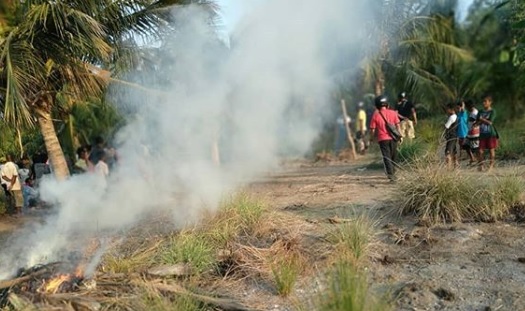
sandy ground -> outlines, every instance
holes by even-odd
[[[365,158],[353,163],[313,163],[304,161],[288,162],[280,172],[271,174],[248,187],[249,192],[261,198],[274,208],[303,222],[307,231],[302,234],[310,237],[325,229],[321,223],[328,218],[336,216],[343,218],[353,216],[356,211],[366,213],[377,222],[377,232],[370,251],[369,278],[373,288],[380,292],[389,292],[394,298],[394,310],[477,310],[481,311],[496,310],[525,310],[525,226],[511,221],[486,224],[479,223],[457,224],[446,224],[429,228],[417,226],[417,220],[410,217],[399,217],[391,201],[392,194],[396,192],[396,185],[389,183],[381,170],[370,168],[371,158]],[[305,293],[309,294],[316,285],[315,276],[300,281],[292,298],[279,298],[266,284],[246,284],[238,286],[239,291],[235,296],[263,310],[296,310],[297,303]],[[11,232],[28,221],[35,221],[30,218],[17,219],[5,217],[0,219],[0,241]],[[478,172],[464,171],[470,175]]]

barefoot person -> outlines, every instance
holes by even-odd
[[[467,142],[465,145],[465,149],[469,157],[469,166],[475,164],[476,160],[479,150],[479,124],[477,123],[478,111],[474,105],[473,100],[469,99],[465,103],[468,113],[469,113],[468,118],[468,125]]]
[[[9,154],[6,157],[6,163],[2,167],[1,173],[1,177],[6,183],[7,190],[9,193],[8,203],[11,210],[15,215],[20,215],[22,212],[22,208],[24,203],[23,199],[21,183],[19,179],[18,169],[13,161],[13,156]]]
[[[489,152],[489,171],[494,167],[495,159],[495,151],[498,146],[498,142],[499,136],[493,124],[496,117],[496,111],[492,108],[493,100],[492,95],[485,95],[483,98],[483,109],[478,114],[477,122],[480,126],[478,158],[479,168],[480,172],[484,170],[485,152],[487,149]]]
[[[370,137],[372,141],[375,138],[379,145],[382,154],[386,175],[392,183],[396,180],[395,174],[396,170],[397,146],[397,142],[390,133],[387,128],[387,122],[396,126],[397,130],[400,131],[400,120],[397,112],[387,108],[388,106],[387,98],[384,96],[377,96],[375,102],[376,110],[373,115],[370,124]]]
[[[448,118],[445,124],[445,135],[446,143],[445,150],[446,164],[451,168],[457,165],[457,156],[458,134],[458,117],[455,111],[454,104],[451,103],[447,105],[446,110]]]
[[[461,160],[462,150],[467,150],[468,148],[466,146],[468,142],[467,140],[468,132],[468,113],[466,110],[466,105],[464,100],[460,100],[457,104],[456,110],[457,120],[457,135],[459,146],[459,151],[458,160]]]

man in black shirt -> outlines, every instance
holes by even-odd
[[[398,96],[398,102],[396,105],[395,109],[398,113],[401,120],[400,126],[401,128],[401,133],[403,138],[407,138],[411,140],[415,138],[415,125],[417,125],[417,116],[415,106],[408,100],[406,92],[401,92]]]

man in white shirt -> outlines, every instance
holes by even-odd
[[[1,172],[1,176],[2,180],[6,182],[7,190],[10,195],[7,199],[9,208],[17,214],[21,214],[23,205],[24,203],[23,199],[21,182],[20,182],[18,174],[18,169],[16,165],[13,161],[13,155],[7,155],[6,158],[7,162],[2,166]]]
[[[109,168],[106,162],[106,154],[103,150],[101,151],[97,151],[98,153],[97,155],[98,161],[94,168],[94,170],[95,174],[99,176],[101,181],[101,185],[105,188],[107,187],[107,178],[109,174]]]

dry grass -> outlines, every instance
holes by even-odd
[[[443,167],[433,165],[419,166],[405,173],[403,177],[398,183],[399,188],[395,202],[399,208],[401,214],[413,214],[432,224],[443,222],[460,222],[469,220],[484,221],[494,221],[502,219],[508,215],[511,208],[521,200],[524,183],[522,178],[514,173],[501,176],[493,176],[485,174],[466,174],[460,171],[450,171]]]
[[[106,254],[103,258],[99,268],[102,272],[109,273],[123,273],[127,274],[135,272],[139,272],[150,266],[154,261],[155,256],[159,249],[163,241],[159,239],[157,240],[143,242],[141,245],[136,245],[135,249],[129,252],[123,252],[122,249],[116,248]]]
[[[200,225],[158,239],[157,243],[144,244],[126,256],[105,256],[103,271],[114,273],[129,273],[140,272],[153,265],[187,263],[195,274],[181,282],[216,283],[224,291],[224,286],[245,280],[253,281],[283,297],[292,296],[298,283],[303,283],[303,279],[316,273],[318,268],[324,269],[326,264],[343,258],[355,267],[366,258],[372,230],[372,223],[364,216],[356,217],[355,221],[341,225],[331,233],[328,242],[321,234],[318,240],[307,240],[308,233],[324,229],[290,213],[268,210],[264,204],[245,195],[238,195],[223,204],[217,213],[208,215]],[[117,310],[124,310],[129,307],[135,310],[202,310],[202,305],[188,297],[173,297],[160,293],[153,288],[139,288],[135,295],[128,299],[114,300],[110,303]],[[330,260],[329,251],[338,255],[337,259]],[[333,287],[326,296],[336,295]],[[326,301],[318,304],[324,308]],[[330,273],[330,282],[334,281]]]

